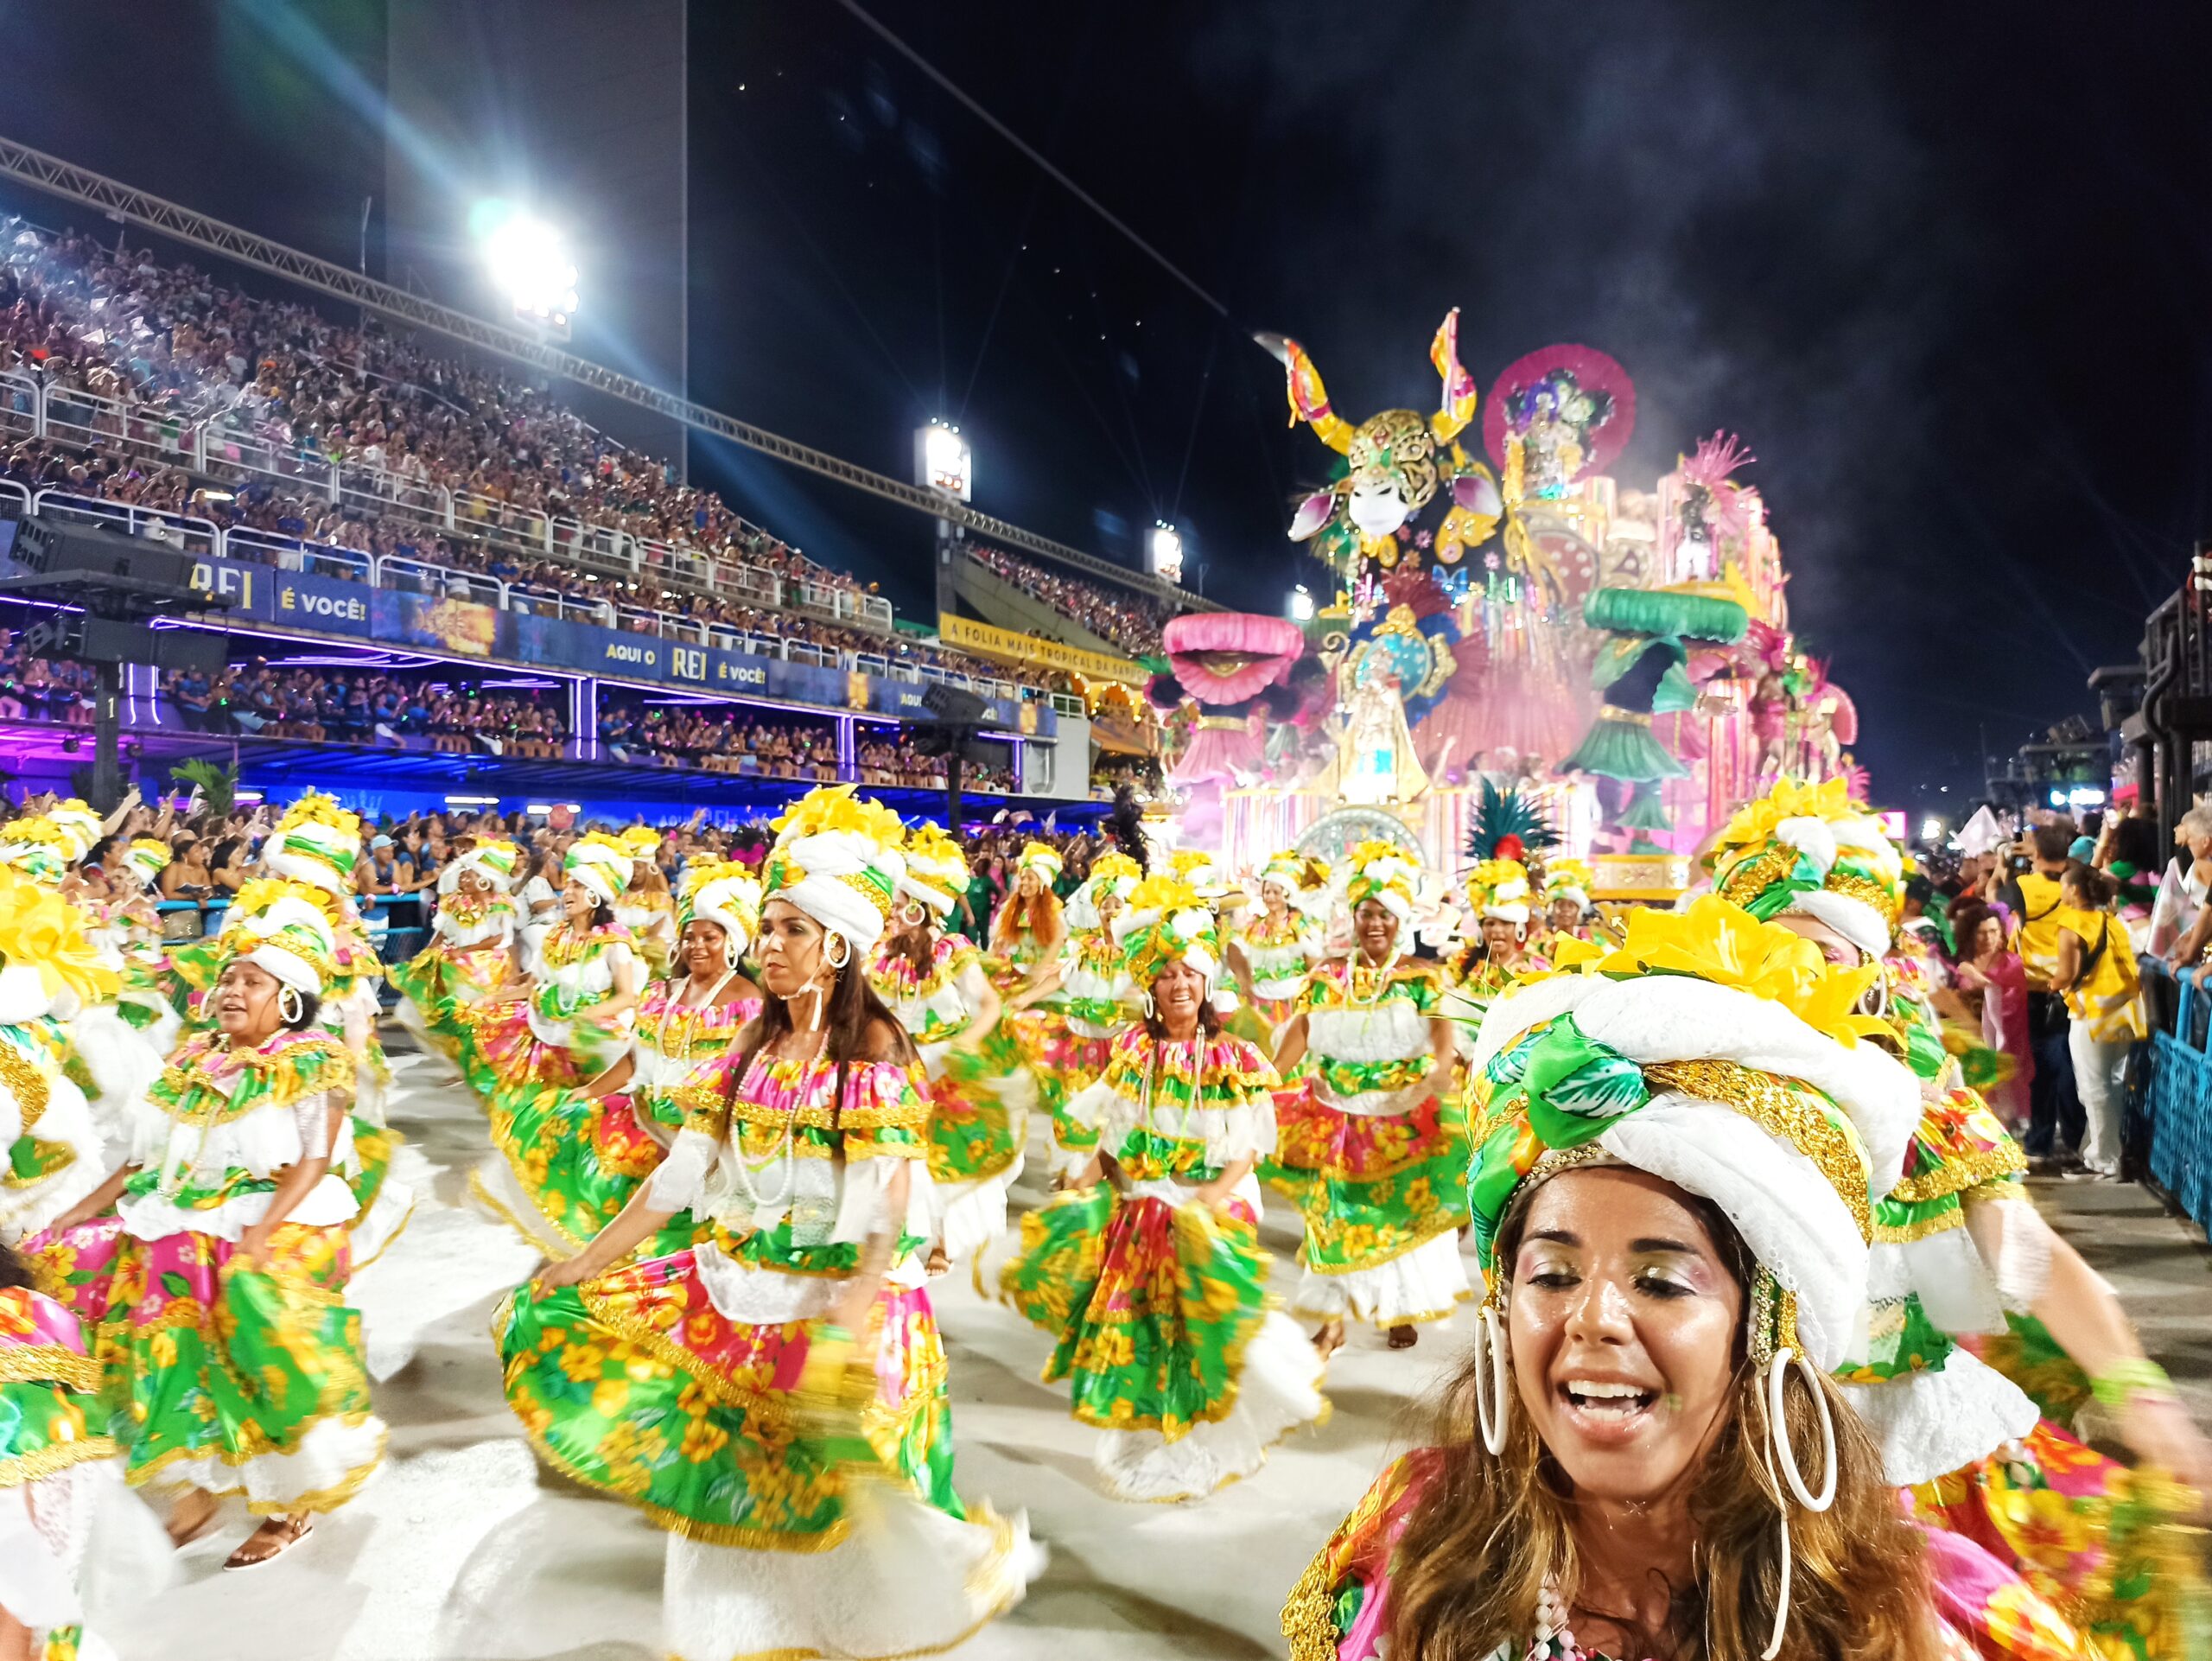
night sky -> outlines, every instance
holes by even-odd
[[[1637,381],[1638,430],[1618,475],[1641,488],[1716,428],[1742,435],[1793,575],[1793,620],[1858,698],[1879,798],[1948,806],[1976,785],[1983,741],[2000,754],[2089,702],[2087,671],[2132,657],[2145,610],[2178,581],[2193,538],[2212,534],[2212,123],[2202,74],[2212,35],[2196,6],[1599,3],[1329,6],[1314,0],[1050,7],[875,0],[869,10],[1227,306],[1220,317],[830,0],[739,6],[693,3],[691,391],[704,403],[902,477],[921,420],[954,417],[976,448],[979,507],[1127,561],[1154,518],[1174,519],[1215,598],[1274,611],[1290,582],[1319,577],[1282,536],[1293,503],[1327,458],[1307,430],[1287,430],[1281,367],[1249,340],[1256,328],[1299,338],[1351,417],[1435,399],[1427,341],[1448,308],[1462,308],[1461,357],[1483,387],[1514,357],[1562,340],[1610,352]],[[3,130],[351,264],[359,178],[376,176],[374,4],[0,3],[15,59]],[[703,442],[692,461],[761,520],[925,614],[925,520]]]

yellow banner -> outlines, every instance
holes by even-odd
[[[1135,662],[1075,647],[1060,642],[941,613],[938,620],[940,638],[945,645],[1020,665],[1039,665],[1065,670],[1090,679],[1114,681],[1130,686],[1142,686],[1149,678],[1145,671]]]

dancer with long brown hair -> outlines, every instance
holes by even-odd
[[[588,1245],[514,1294],[495,1321],[509,1401],[543,1457],[575,1480],[636,1505],[668,1532],[664,1650],[684,1661],[764,1654],[881,1658],[944,1649],[1019,1599],[1033,1566],[1021,1522],[969,1516],[954,1492],[945,1364],[920,1257],[931,1230],[927,1173],[928,1094],[913,1044],[870,988],[865,965],[890,920],[904,866],[898,818],[841,788],[816,790],[779,820],[756,953],[766,1003],[739,1036],[720,1075],[687,1089],[685,1126],[653,1178]],[[699,1220],[690,1248],[616,1268],[684,1210]]]
[[[1294,1661],[1477,1661],[1497,1654],[1558,1661],[1586,1656],[1895,1661],[1994,1651],[2055,1657],[2084,1654],[2080,1636],[2022,1584],[2006,1581],[2007,1632],[1959,1631],[1948,1583],[2002,1573],[1970,1543],[1914,1524],[1899,1511],[1877,1447],[1827,1375],[1851,1347],[1866,1280],[1871,1205],[1897,1181],[1919,1104],[1909,1072],[1860,1036],[1869,1021],[1851,1011],[1870,974],[1830,969],[1810,944],[1714,898],[1686,914],[1636,913],[1624,945],[1586,975],[1561,976],[1505,995],[1484,1023],[1471,1092],[1478,1120],[1470,1200],[1487,1289],[1474,1347],[1445,1399],[1436,1445],[1402,1460],[1371,1489],[1298,1585],[1283,1616]]]

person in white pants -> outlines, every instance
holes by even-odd
[[[2110,875],[2077,861],[2069,864],[2060,879],[2062,902],[2067,909],[2059,933],[2060,958],[2051,988],[2063,993],[2071,1017],[2069,1047],[2086,1125],[2080,1156],[2090,1173],[2116,1178],[2120,1170],[2120,1125],[2126,1066],[2133,1046],[2148,1036],[2148,1021],[2135,958],[2125,928],[2109,909],[2117,887]]]

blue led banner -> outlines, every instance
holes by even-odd
[[[565,672],[683,687],[736,698],[763,697],[835,710],[872,713],[908,720],[928,720],[921,685],[835,668],[761,657],[528,614],[512,613],[437,595],[405,593],[231,560],[206,558],[195,565],[195,582],[232,603],[226,614],[235,625],[379,641],[398,649],[462,662],[494,660]],[[1003,697],[989,701],[986,721],[997,730],[1050,737],[1056,720],[1049,706]]]

